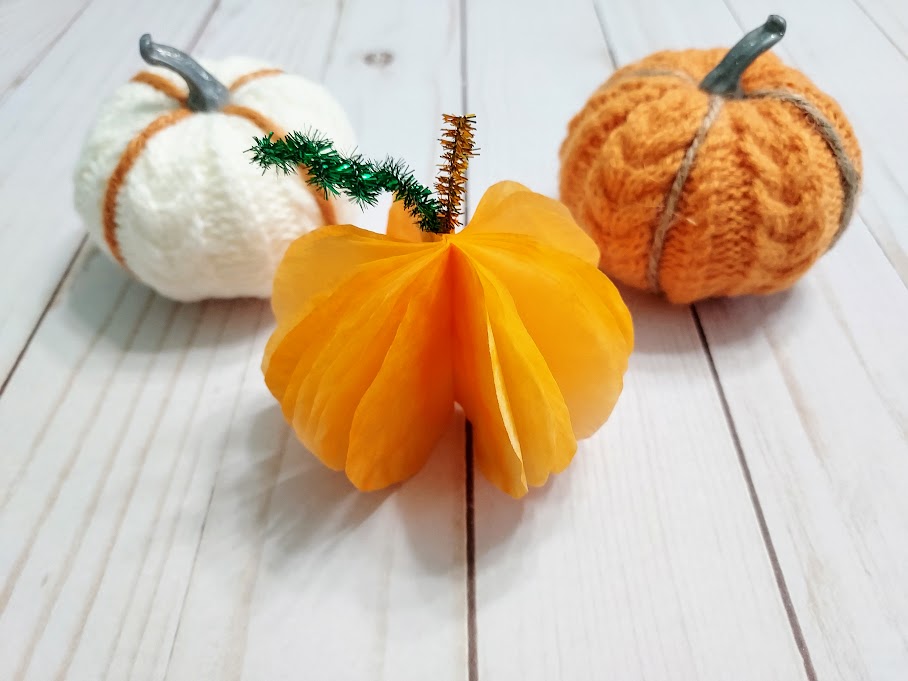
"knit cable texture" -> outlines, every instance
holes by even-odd
[[[616,72],[592,97],[571,122],[561,153],[561,194],[564,202],[600,245],[602,269],[616,278],[638,288],[660,291],[674,302],[690,302],[708,297],[771,292],[789,287],[836,241],[851,218],[860,186],[861,154],[854,133],[837,103],[796,70],[786,67],[772,53],[761,56],[743,75],[743,99],[721,99],[698,90],[697,83],[726,53],[719,49],[658,53]]]

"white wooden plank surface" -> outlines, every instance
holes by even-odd
[[[254,381],[240,390],[256,397],[242,402],[237,414],[254,416],[242,439],[228,454],[217,479],[167,679],[230,678],[255,680],[294,679],[306,674],[328,679],[461,679],[465,676],[466,626],[466,580],[462,417],[457,417],[426,471],[394,492],[361,496],[341,476],[325,470],[288,435],[256,369]],[[352,114],[363,152],[380,156],[390,153],[408,158],[422,177],[431,178],[439,151],[435,142],[442,111],[457,110],[460,96],[459,22],[455,4],[404,0],[379,6],[366,0],[346,2],[333,28],[332,45],[318,62],[325,70],[326,83]],[[212,38],[266,22],[276,9],[246,4],[223,24],[212,22]],[[286,43],[307,42],[299,34],[312,15],[293,12],[287,2],[287,17],[298,16],[302,26],[286,26]],[[412,33],[414,25],[433,25],[447,40]],[[383,230],[386,211],[372,211],[369,226]],[[255,346],[253,361],[258,366],[264,335]],[[250,461],[249,448],[262,452]]]
[[[466,664],[466,587],[462,419],[456,419],[430,466],[407,486],[381,494],[359,495],[342,477],[324,470],[290,435],[263,384],[258,365],[272,322],[266,304],[255,300],[177,306],[128,281],[118,269],[92,250],[76,264],[72,282],[48,313],[0,400],[0,422],[5,454],[0,471],[0,679],[296,679],[307,670],[322,678],[463,678]],[[251,5],[235,0],[219,4],[199,46],[202,53],[257,53],[314,76],[330,69],[329,85],[350,109],[367,147],[382,148],[392,126],[399,141],[412,129],[429,133],[413,139],[406,150],[422,175],[432,175],[440,111],[459,108],[460,92],[457,5],[402,2],[378,10],[365,3],[313,3],[303,12],[292,2]],[[451,41],[414,40],[402,17],[409,16],[454,31]],[[362,59],[375,49],[405,56],[379,73]],[[386,97],[388,110],[375,116],[384,128],[371,127],[369,118]],[[101,73],[83,87],[95,92],[103,87]]]
[[[762,300],[713,302],[699,307],[732,412],[819,679],[853,680],[904,680],[908,666],[908,504],[903,489],[908,476],[908,363],[904,351],[908,330],[908,294],[866,230],[855,229],[846,234],[815,272],[789,295]]]
[[[88,5],[91,0],[1,0],[0,5],[0,103],[9,91],[24,80]]]
[[[908,544],[902,538],[908,535],[908,504],[900,490],[908,476],[908,359],[903,351],[908,334],[908,292],[859,216],[837,246],[792,292],[773,297],[711,302],[697,306],[801,627],[819,679],[901,679],[908,669]],[[770,7],[732,1],[746,18],[737,23],[721,2],[706,1],[682,8],[668,1],[645,13],[631,2],[612,3],[603,15],[622,63],[663,46],[731,44],[744,29],[761,23]],[[810,43],[826,30],[838,31],[856,18],[832,1],[805,26],[794,19],[803,3],[774,4],[773,9],[789,18],[789,34],[779,46]],[[840,51],[831,44],[811,54],[807,72],[813,76],[813,67],[838,58]],[[873,69],[874,52],[850,51],[854,71]],[[856,119],[877,104],[877,99],[853,102],[848,112]],[[881,203],[884,215],[897,216],[908,207],[889,198]],[[632,34],[621,27],[645,22],[646,33]],[[877,184],[868,173],[866,194]],[[901,65],[898,78],[908,73],[908,65]],[[867,154],[875,149],[862,138]],[[884,68],[880,80],[890,80]]]
[[[904,286],[906,260],[894,259],[886,233],[896,234],[904,255],[908,197],[904,182],[908,166],[898,154],[908,152],[903,117],[890,107],[903,108],[908,94],[908,63],[847,3],[786,3],[779,8],[793,21],[805,22],[804,40],[786,43],[792,62],[827,80],[854,119],[865,153],[867,170],[860,214],[838,246],[791,295],[780,299],[725,302],[703,306],[703,320],[766,513],[820,679],[904,680],[908,667],[908,503],[903,491],[908,475],[908,289]],[[745,23],[768,4],[731,1],[736,17]],[[901,274],[902,282],[870,237],[864,219]],[[762,333],[745,336],[733,333],[733,319]],[[862,74],[877,70],[879,90],[871,90]],[[805,28],[811,8],[819,19],[811,31]],[[856,41],[862,49],[841,50],[841,41]],[[749,370],[756,362],[762,371]]]
[[[317,1],[119,3],[111,0],[0,1],[0,386],[43,317],[0,400],[0,679],[462,679],[826,679],[889,681],[908,675],[908,509],[902,489],[908,476],[908,316],[904,106],[908,82],[903,6],[893,0],[598,2],[611,44],[605,46],[589,4],[469,0],[463,42],[459,0]],[[470,204],[496,179],[512,178],[554,195],[558,147],[568,118],[612,68],[659,48],[730,44],[772,10],[789,18],[789,34],[777,50],[841,101],[863,141],[866,175],[859,216],[838,246],[788,295],[697,305],[710,355],[689,312],[628,291],[639,340],[624,395],[609,425],[582,446],[575,464],[546,488],[515,504],[480,479],[475,482],[475,612],[468,612],[462,420],[456,418],[426,471],[396,491],[361,496],[296,445],[263,387],[257,362],[272,324],[267,305],[252,300],[176,306],[130,281],[92,249],[84,249],[54,302],[44,311],[81,238],[69,181],[76,152],[100,97],[136,69],[135,38],[144,31],[212,57],[247,52],[326,81],[352,114],[366,154],[403,156],[427,179],[435,172],[439,113],[467,108],[478,114],[480,155],[471,166]],[[370,228],[383,228],[385,203],[362,218]],[[477,625],[478,666],[469,660],[471,623]],[[467,80],[460,75],[461,43],[466,43]]]
[[[855,0],[855,4],[861,9],[874,24],[882,35],[891,42],[904,57],[908,60],[908,5],[900,0]]]
[[[519,506],[477,480],[476,502],[478,674],[486,679],[804,679],[806,674],[786,615],[698,331],[687,308],[673,307],[645,295],[628,293],[638,341],[624,391],[612,419],[594,438],[582,443],[572,467]],[[468,4],[468,107],[476,113],[482,155],[471,164],[471,203],[496,178],[514,178],[550,195],[556,191],[557,151],[570,116],[612,69],[592,5],[581,1],[536,6],[534,12],[516,12],[508,1],[477,0]]]
[[[83,136],[95,115],[102,97],[137,70],[137,39],[144,31],[167,37],[175,45],[191,44],[211,8],[210,3],[163,0],[159,2],[124,3],[118,0],[93,0],[21,83],[0,103],[0,127],[4,139],[0,152],[0,253],[9,254],[0,270],[0,386],[4,382],[69,264],[84,234],[73,207],[71,177]]]

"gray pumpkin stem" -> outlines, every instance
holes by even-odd
[[[198,63],[187,54],[175,48],[155,43],[149,34],[144,34],[139,41],[140,54],[146,63],[166,68],[176,73],[185,80],[189,92],[187,104],[191,110],[201,112],[218,110],[228,103],[229,90]]]
[[[781,40],[786,30],[786,21],[779,15],[770,15],[764,24],[748,33],[730,49],[722,60],[700,83],[700,89],[711,94],[735,98],[743,95],[740,80],[745,70],[762,54],[771,48]]]

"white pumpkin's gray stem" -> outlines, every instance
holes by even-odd
[[[743,96],[740,80],[745,70],[762,54],[771,48],[781,40],[786,30],[786,20],[779,15],[770,15],[764,24],[748,33],[730,49],[722,60],[703,80],[699,85],[700,89],[711,94],[734,98]]]
[[[187,104],[192,111],[216,111],[226,105],[229,99],[229,90],[198,63],[187,54],[175,48],[155,43],[149,34],[144,34],[139,41],[140,53],[144,61],[151,65],[160,66],[175,72],[186,81],[189,93]]]

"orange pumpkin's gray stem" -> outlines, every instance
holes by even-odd
[[[736,44],[728,52],[722,60],[700,83],[700,89],[710,94],[733,98],[738,98],[744,95],[739,81],[745,70],[762,54],[771,48],[781,40],[786,30],[786,21],[779,15],[770,15],[763,25],[749,32]]]
[[[188,89],[187,107],[197,112],[217,111],[227,104],[229,99],[229,90],[198,63],[187,54],[175,48],[155,43],[149,34],[144,34],[139,41],[140,53],[144,61],[151,65],[163,67],[175,72],[186,82]]]

